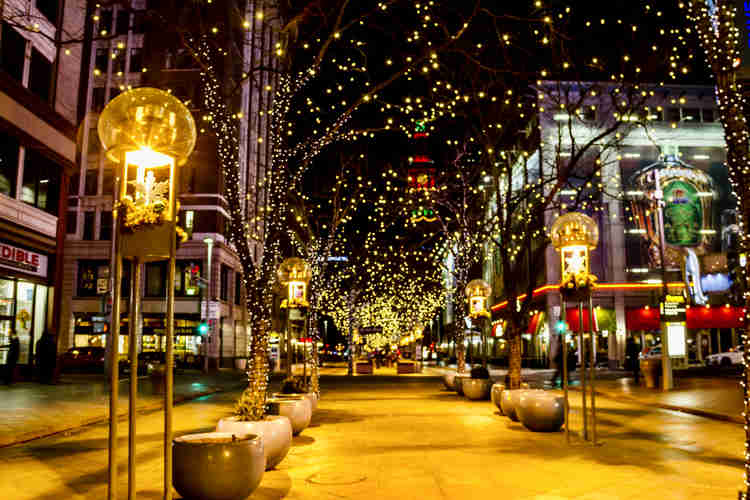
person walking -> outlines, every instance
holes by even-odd
[[[39,382],[46,384],[50,384],[54,383],[54,377],[57,360],[57,350],[55,337],[46,330],[37,342],[36,347],[37,372],[39,376]]]
[[[555,371],[552,378],[550,382],[553,387],[556,387],[558,383],[557,380],[560,379],[560,383],[562,386],[563,376],[563,341],[562,335],[558,335],[557,349],[553,358],[553,361],[555,365]]]
[[[11,385],[14,379],[15,371],[20,352],[20,342],[14,331],[11,335],[6,360],[5,382],[7,385]]]
[[[639,384],[640,374],[640,370],[639,357],[640,347],[631,336],[626,339],[626,351],[625,368],[633,373],[633,376],[635,384]]]

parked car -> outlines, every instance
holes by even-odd
[[[639,359],[643,360],[652,359],[660,359],[662,355],[662,345],[656,345],[649,347],[645,348],[639,355]]]
[[[61,367],[62,371],[87,371],[92,372],[99,371],[103,372],[106,352],[104,347],[98,347],[90,346],[88,347],[76,347],[68,349],[61,357]]]
[[[729,366],[742,364],[743,360],[743,346],[739,345],[731,349],[727,352],[718,353],[707,356],[705,362],[707,366]]]

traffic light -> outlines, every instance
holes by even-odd
[[[197,329],[197,333],[202,336],[207,334],[209,330],[209,325],[207,321],[204,320],[198,325]]]
[[[562,320],[559,320],[556,325],[556,329],[558,332],[559,333],[564,333],[566,330],[566,322]]]

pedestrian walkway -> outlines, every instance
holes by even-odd
[[[321,402],[310,427],[294,439],[289,455],[275,470],[267,472],[250,500],[295,499],[410,500],[502,498],[506,500],[624,500],[628,499],[651,500],[723,499],[735,497],[742,482],[743,429],[739,426],[680,413],[650,408],[604,397],[597,399],[599,446],[583,443],[574,432],[571,445],[566,444],[563,433],[533,433],[498,413],[489,401],[471,402],[443,389],[440,378],[371,376],[350,377],[323,376]],[[94,425],[70,436],[60,435],[0,449],[0,489],[4,497],[16,500],[99,499],[106,497],[107,425]],[[161,499],[163,421],[156,412],[139,415],[136,464],[137,499]],[[176,435],[212,430],[220,417],[231,414],[238,392],[225,392],[178,405],[173,416]],[[124,498],[126,487],[127,427],[120,426],[120,491]],[[581,428],[581,409],[573,397],[571,425],[575,432]]]
[[[72,429],[108,419],[109,384],[104,375],[65,375],[56,385],[48,385],[31,382],[23,382],[8,386],[0,386],[0,447]],[[223,390],[242,386],[246,380],[244,373],[232,371],[220,371],[208,376],[196,371],[184,371],[175,376],[175,401],[193,398]],[[163,406],[163,378],[158,379],[142,375],[138,380],[138,411],[158,409]],[[120,380],[118,414],[127,414],[129,385],[129,379]]]

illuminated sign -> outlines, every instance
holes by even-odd
[[[0,242],[0,267],[24,272],[25,273],[43,277],[47,276],[48,257],[46,255],[20,248],[4,243]]]
[[[680,357],[686,355],[686,344],[685,340],[686,334],[685,335],[686,328],[683,323],[669,323],[667,326],[668,348],[668,355],[671,357]]]
[[[660,306],[660,311],[663,319],[667,322],[682,322],[686,321],[686,303],[685,298],[681,295],[667,295]]]

